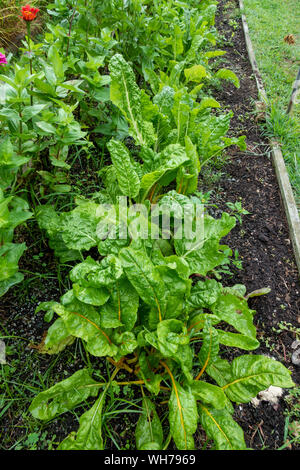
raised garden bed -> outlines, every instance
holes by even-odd
[[[215,166],[200,174],[198,188],[201,192],[212,191],[207,211],[217,219],[223,211],[232,212],[227,203],[241,202],[244,209],[248,212],[224,240],[236,253],[236,262],[223,275],[223,285],[245,284],[248,293],[267,286],[272,290],[269,294],[249,299],[249,307],[257,311],[254,321],[260,346],[253,354],[261,354],[278,360],[289,369],[296,384],[300,382],[299,367],[291,363],[292,347],[300,328],[300,301],[299,274],[296,266],[283,207],[268,144],[262,133],[254,107],[257,96],[256,84],[247,54],[240,16],[237,11],[238,3],[220,1],[216,17],[216,26],[221,35],[218,47],[228,53],[217,60],[218,66],[230,69],[240,78],[240,89],[226,82],[214,89],[213,95],[224,108],[233,110],[234,114],[231,124],[230,137],[246,135],[247,151],[241,151],[234,147],[226,150],[227,162],[219,168],[219,178]],[[89,408],[84,406],[42,425],[30,415],[28,408],[34,396],[39,392],[70,376],[81,368],[91,367],[97,370],[97,379],[107,376],[107,366],[104,360],[88,354],[78,340],[55,356],[41,355],[36,349],[49,326],[44,320],[44,312],[33,313],[41,302],[56,300],[72,285],[67,276],[73,264],[67,262],[58,268],[59,264],[35,220],[28,220],[26,229],[23,225],[16,229],[14,242],[26,242],[28,249],[20,260],[19,267],[26,274],[25,281],[9,290],[1,299],[0,316],[7,348],[8,365],[2,366],[3,384],[6,400],[2,403],[0,435],[3,449],[52,449],[70,433],[77,430],[79,416]],[[246,446],[255,449],[299,448],[299,442],[287,443],[287,416],[295,402],[284,400],[289,391],[285,391],[275,404],[263,400],[258,404],[240,404],[235,407],[234,417],[244,431]],[[105,448],[126,450],[134,447],[134,436],[137,422],[140,416],[140,392],[138,387],[116,387],[107,394],[105,413]],[[79,158],[70,171],[70,181],[78,194],[91,195],[99,183],[97,162],[93,159],[88,161]],[[212,448],[212,442],[206,438],[203,430],[199,427],[194,436],[196,449]],[[156,402],[156,409],[164,427],[167,422],[167,405],[160,395]],[[237,351],[221,345],[223,356],[230,361],[237,355]],[[117,381],[130,380],[126,371],[121,371]],[[177,449],[172,440],[168,449]]]

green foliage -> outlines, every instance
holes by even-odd
[[[102,431],[105,420],[105,403],[111,387],[142,385],[141,414],[136,427],[136,447],[140,450],[158,450],[165,447],[163,424],[179,450],[194,449],[194,436],[199,424],[218,449],[245,449],[243,431],[233,419],[233,403],[245,403],[268,386],[293,387],[290,372],[282,365],[263,356],[241,355],[230,362],[222,358],[223,345],[244,351],[252,351],[259,346],[253,321],[254,311],[248,308],[245,286],[223,287],[219,271],[231,262],[232,250],[221,241],[235,226],[236,218],[224,212],[217,220],[204,211],[201,199],[196,195],[199,171],[232,144],[245,150],[245,137],[227,138],[232,112],[225,113],[209,91],[211,80],[227,79],[239,87],[239,80],[231,70],[223,69],[213,72],[209,59],[222,55],[223,51],[211,50],[217,40],[214,25],[215,1],[207,0],[196,5],[191,2],[163,1],[108,2],[56,0],[47,7],[51,18],[41,43],[35,43],[27,35],[20,61],[12,63],[0,76],[0,296],[24,277],[18,271],[18,261],[26,245],[13,243],[14,229],[32,216],[25,198],[31,194],[30,204],[50,199],[56,203],[39,204],[34,213],[39,226],[48,235],[50,247],[61,263],[71,263],[69,290],[57,301],[41,302],[36,311],[46,311],[45,319],[52,322],[45,339],[37,348],[44,354],[58,354],[75,341],[82,343],[89,366],[37,394],[31,403],[30,411],[34,418],[49,421],[85,403],[90,406],[79,418],[79,428],[58,445],[59,450],[101,450],[106,446]],[[77,156],[96,159],[98,193],[72,200],[72,167]],[[96,382],[100,371],[92,368],[90,356],[107,359],[116,368],[105,382]],[[163,421],[153,398],[168,398],[168,419]],[[113,379],[123,368],[135,379],[119,383]],[[160,224],[166,214],[171,214],[169,228]],[[37,180],[34,198],[27,184]],[[242,207],[232,205],[232,213],[242,213]],[[133,201],[143,207],[136,213]],[[61,194],[66,197],[62,200],[55,197]]]
[[[193,435],[197,428],[198,420],[218,449],[245,449],[242,431],[232,417],[233,408],[231,402],[241,403],[250,401],[258,392],[267,388],[272,384],[282,387],[293,387],[289,371],[281,364],[264,356],[246,355],[239,356],[230,363],[221,358],[219,343],[245,350],[252,350],[258,347],[253,319],[254,311],[249,309],[245,296],[245,287],[240,285],[229,288],[211,278],[191,285],[190,275],[195,272],[195,266],[205,266],[201,272],[209,275],[216,266],[207,247],[218,246],[219,241],[235,224],[234,218],[224,214],[218,221],[205,215],[205,243],[195,251],[198,258],[191,257],[184,247],[187,240],[177,240],[172,227],[167,256],[159,249],[155,240],[132,239],[129,246],[123,248],[115,255],[109,254],[99,262],[88,257],[72,269],[70,276],[74,287],[63,296],[60,303],[48,302],[40,305],[39,309],[58,314],[64,325],[65,337],[74,336],[82,339],[88,352],[95,356],[110,356],[116,365],[115,374],[126,362],[134,352],[139,366],[137,372],[149,392],[157,396],[161,391],[160,386],[162,379],[170,379],[169,416],[170,433],[178,449],[194,449]],[[81,416],[77,435],[72,434],[60,445],[60,449],[104,448],[100,432],[101,412],[104,399],[101,395],[90,410]],[[142,449],[162,449],[161,424],[153,403],[144,395],[142,413],[136,430],[137,448]],[[198,205],[196,198],[178,195],[175,191],[165,195],[161,202]],[[54,395],[52,389],[41,393],[34,401],[42,407]],[[57,333],[57,344],[62,346],[59,330],[49,330],[53,347]],[[56,413],[66,412],[65,398],[61,406],[55,406]],[[218,324],[227,325],[234,328],[233,332],[218,328]],[[200,351],[197,358],[193,346],[195,342],[200,343]],[[89,417],[95,411],[95,430],[91,425]],[[201,371],[194,377],[195,362]],[[70,407],[81,398],[76,395]],[[72,386],[77,390],[81,379]],[[108,382],[98,386],[110,386]],[[203,264],[197,264],[201,258]]]

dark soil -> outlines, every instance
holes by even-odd
[[[218,46],[228,51],[221,66],[231,68],[239,77],[242,86],[238,89],[224,82],[216,98],[225,106],[233,110],[232,131],[233,135],[246,135],[248,148],[245,154],[233,148],[228,153],[229,159],[212,200],[220,209],[229,211],[225,203],[241,200],[243,206],[251,215],[244,216],[242,226],[238,224],[226,239],[228,245],[238,250],[244,269],[231,268],[232,274],[225,277],[228,284],[242,283],[246,285],[248,292],[268,286],[272,289],[270,294],[250,300],[250,307],[256,310],[256,323],[261,346],[256,353],[271,356],[282,362],[292,371],[294,382],[300,383],[299,369],[291,363],[291,343],[296,339],[292,327],[300,329],[300,286],[282,202],[267,144],[262,134],[254,112],[254,103],[257,99],[257,90],[247,54],[240,18],[235,16],[236,26],[233,30],[229,23],[234,8],[228,8],[229,2],[220,0],[216,26],[222,34],[224,43]],[[26,274],[27,292],[23,284],[12,289],[1,299],[0,322],[8,332],[4,334],[20,337],[7,340],[12,352],[8,357],[10,364],[22,362],[25,369],[14,374],[9,380],[25,384],[32,384],[40,391],[39,377],[47,372],[47,387],[67,377],[80,368],[88,365],[87,358],[78,341],[57,357],[40,355],[31,346],[40,342],[48,325],[43,319],[43,313],[35,314],[35,309],[41,301],[57,300],[67,287],[67,271],[61,273],[61,282],[57,280],[58,266],[51,251],[47,250],[46,241],[40,240],[41,234],[33,222],[29,222],[30,230],[22,229],[18,231],[18,238],[27,242],[28,250],[21,260],[21,269],[45,275],[34,279],[31,274]],[[276,449],[283,445],[286,405],[282,397],[276,406],[263,401],[257,408],[248,403],[236,407],[235,417],[244,430],[247,445],[254,449]],[[35,424],[26,409],[37,390],[25,388],[23,409],[16,401],[2,417],[0,429],[0,448],[10,448],[30,432],[40,429],[47,430],[47,438],[55,435],[54,443],[61,441],[68,433],[78,428],[78,418],[83,410],[77,409],[76,413],[68,413],[46,425]],[[138,414],[124,413],[109,421],[109,429],[121,448],[126,449],[134,439],[134,432]],[[119,392],[118,399],[135,400],[134,392],[123,389]],[[280,333],[274,332],[273,328],[278,329],[279,322],[286,322],[293,325]],[[202,447],[204,440],[200,430],[195,436],[196,448]],[[101,369],[103,361],[90,357],[91,363]],[[200,181],[201,190],[210,189],[206,181]],[[165,413],[165,406],[161,405],[158,412],[162,417]],[[115,448],[112,440],[108,439],[107,448]],[[40,441],[36,447],[44,449],[46,444]],[[108,396],[108,407],[112,406]],[[42,258],[35,258],[42,252]]]
[[[264,287],[270,287],[272,292],[267,295],[250,299],[249,306],[257,311],[256,321],[261,347],[254,352],[271,356],[280,361],[292,371],[295,383],[300,384],[300,369],[291,362],[291,345],[296,336],[291,329],[278,334],[273,331],[282,322],[290,323],[294,328],[300,328],[300,293],[299,276],[295,262],[284,210],[276,177],[268,147],[254,113],[254,102],[258,100],[256,84],[248,58],[240,16],[234,18],[238,25],[232,38],[233,28],[228,24],[233,13],[233,8],[227,9],[229,2],[220,0],[216,23],[217,30],[225,37],[226,45],[221,47],[227,51],[222,67],[227,67],[234,71],[240,79],[241,87],[236,90],[233,85],[223,85],[216,98],[224,105],[229,106],[233,111],[232,128],[234,135],[246,135],[247,153],[243,153],[231,148],[229,154],[229,162],[225,168],[226,174],[219,180],[218,198],[217,202],[220,208],[226,209],[225,203],[241,200],[243,208],[249,211],[250,215],[243,216],[243,225],[238,225],[226,238],[226,243],[238,250],[242,262],[243,270],[234,269],[234,276],[229,281],[246,285],[248,292]],[[273,406],[264,401],[256,408],[251,404],[237,406],[236,419],[244,430],[247,444],[256,449],[265,448],[276,449],[283,444],[285,417],[285,403],[281,399],[278,405]]]

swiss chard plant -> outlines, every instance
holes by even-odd
[[[236,218],[224,212],[219,219],[209,216],[197,194],[200,169],[233,144],[245,150],[245,137],[228,138],[231,113],[222,111],[220,104],[211,95],[209,84],[226,78],[239,87],[239,80],[231,70],[214,70],[209,61],[225,52],[211,49],[216,45],[217,34],[214,24],[216,1],[204,0],[196,5],[192,2],[136,0],[132,1],[54,0],[47,10],[51,17],[41,43],[34,43],[29,23],[19,62],[3,68],[0,80],[0,296],[24,277],[18,270],[18,261],[25,249],[25,243],[13,243],[14,229],[32,216],[24,196],[27,178],[39,175],[50,193],[68,193],[71,188],[68,177],[74,148],[85,151],[87,158],[91,147],[106,154],[105,165],[98,168],[99,190],[89,198],[77,197],[75,204],[71,200],[60,210],[48,204],[36,207],[35,213],[40,229],[46,231],[50,246],[61,263],[72,263],[69,289],[60,299],[41,303],[36,310],[45,312],[45,321],[51,322],[45,338],[37,347],[41,354],[58,354],[75,342],[81,342],[88,356],[93,356],[98,367],[86,367],[36,395],[29,407],[33,417],[47,422],[84,404],[90,408],[80,416],[78,430],[68,435],[57,447],[62,450],[102,450],[106,444],[102,433],[107,395],[124,386],[140,389],[140,413],[135,432],[136,448],[140,450],[166,449],[172,439],[178,449],[194,449],[194,434],[200,427],[218,450],[246,449],[243,431],[233,418],[234,404],[246,403],[269,386],[293,387],[290,371],[271,358],[251,353],[259,347],[254,320],[255,311],[248,306],[248,298],[267,292],[263,289],[247,294],[244,285],[223,286],[220,275],[231,262],[232,250],[221,241],[235,226]],[[104,364],[108,373],[100,382]]]
[[[141,386],[142,411],[136,429],[136,448],[142,450],[154,450],[163,449],[169,433],[178,449],[194,449],[194,435],[200,425],[217,449],[246,449],[243,432],[233,418],[234,404],[249,402],[260,391],[272,386],[293,387],[289,369],[267,356],[248,354],[259,346],[253,321],[255,313],[247,304],[246,288],[242,285],[226,287],[214,279],[214,270],[226,260],[226,247],[219,242],[235,226],[235,219],[224,212],[221,219],[215,219],[204,212],[204,229],[201,244],[198,238],[178,237],[176,229],[183,216],[183,208],[188,207],[196,224],[198,198],[181,195],[174,191],[163,196],[155,209],[162,214],[169,209],[173,216],[167,238],[133,237],[132,225],[135,218],[129,220],[126,239],[103,237],[101,217],[94,221],[99,227],[92,233],[83,235],[79,224],[73,225],[73,241],[63,227],[62,236],[68,249],[87,250],[95,243],[100,254],[96,257],[87,256],[71,270],[72,288],[61,297],[60,302],[51,301],[40,304],[37,311],[44,310],[48,321],[57,315],[39,349],[41,353],[56,354],[79,337],[90,355],[108,360],[114,366],[106,381],[100,382],[94,379],[92,370],[84,369],[37,395],[29,408],[34,417],[48,421],[74,408],[88,399],[92,407],[80,417],[78,431],[73,432],[62,441],[58,448],[63,450],[104,449],[102,429],[106,394],[111,385]],[[163,427],[154,403],[158,397],[168,404],[168,425]],[[225,347],[234,347],[235,357],[231,362],[224,358]],[[117,382],[117,373],[124,369],[128,375],[127,381]],[[82,214],[88,212],[88,203],[83,203]]]
[[[205,107],[188,97],[188,90],[163,86],[152,99],[136,85],[134,73],[121,55],[117,54],[110,61],[110,98],[127,121],[131,150],[120,140],[112,139],[107,144],[112,163],[100,172],[104,187],[91,199],[78,199],[76,209],[61,213],[48,206],[38,209],[37,218],[41,228],[47,231],[51,246],[62,261],[81,261],[70,271],[71,289],[61,297],[60,302],[52,301],[40,304],[38,311],[45,310],[47,322],[58,316],[49,328],[46,338],[38,347],[41,353],[56,354],[77,339],[81,340],[90,355],[104,358],[115,367],[105,382],[96,382],[90,369],[80,370],[70,377],[37,395],[29,408],[34,417],[48,421],[92,398],[91,408],[80,417],[78,431],[72,433],[59,445],[59,449],[104,449],[102,430],[106,394],[110,387],[126,385],[141,386],[142,411],[136,429],[136,449],[156,450],[165,448],[171,437],[178,449],[194,449],[194,433],[200,425],[217,449],[246,449],[242,430],[233,418],[234,404],[247,402],[269,386],[293,387],[290,372],[281,364],[265,356],[243,353],[255,350],[259,345],[253,320],[255,312],[248,307],[245,286],[225,287],[215,278],[219,268],[230,262],[231,249],[220,241],[235,225],[236,219],[224,212],[219,220],[209,216],[196,196],[190,196],[196,191],[199,170],[204,163],[215,153],[234,143],[243,145],[243,139],[226,139],[230,115],[211,116]],[[166,436],[155,404],[159,394],[169,406],[169,422]],[[229,361],[224,357],[225,347],[234,347],[235,360]],[[128,380],[117,382],[117,375],[120,370],[128,372]],[[174,184],[177,188],[163,194],[162,188]],[[171,215],[167,228],[161,223],[165,215]],[[196,230],[199,223],[203,230]]]

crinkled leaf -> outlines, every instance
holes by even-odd
[[[235,86],[237,88],[241,87],[240,86],[240,83],[238,78],[234,72],[228,69],[222,68],[223,69],[219,69],[215,75],[217,78],[222,79],[228,80],[232,82]]]
[[[173,380],[172,390],[169,402],[169,415],[170,431],[176,445],[179,450],[194,450],[194,442],[193,435],[196,431],[197,427],[198,415],[196,402],[195,398],[190,390],[185,390],[177,381]]]
[[[213,439],[217,450],[245,450],[246,448],[243,431],[241,427],[234,421],[230,413],[225,409],[221,410],[204,406],[200,403],[199,408],[200,422],[202,426],[209,438]]]
[[[116,256],[112,255],[109,255],[100,262],[94,260],[89,255],[85,261],[76,265],[72,270],[70,274],[70,277],[73,282],[80,284],[80,286],[89,288],[93,287],[97,288],[103,286],[108,286],[114,283],[118,279],[120,278],[123,272],[120,260]]]
[[[247,301],[229,293],[224,295],[219,296],[218,300],[211,308],[212,312],[222,320],[233,326],[237,331],[251,338],[256,339],[256,329],[253,323],[253,315],[254,311],[250,310],[247,304]]]
[[[95,386],[96,382],[91,378],[87,369],[83,369],[76,372],[70,377],[54,385],[47,390],[40,393],[34,398],[30,406],[29,410],[35,418],[43,420],[49,420],[76,407],[80,403],[84,401],[91,396],[97,396],[100,387]]]
[[[215,385],[199,380],[200,381],[195,381],[191,384],[191,388],[192,392],[197,399],[204,403],[212,406],[217,409],[222,409],[226,406],[227,398],[223,390],[219,387]]]
[[[114,328],[121,327],[127,331],[132,330],[137,320],[137,312],[139,304],[139,295],[132,285],[126,278],[122,278],[115,281],[109,300],[102,308],[100,313],[101,321],[101,325],[105,328]]]
[[[171,319],[162,321],[158,324],[157,329],[158,345],[161,352],[165,357],[171,357],[176,354],[180,345],[184,345],[189,343],[189,338],[187,334],[187,329],[181,321],[175,319]]]
[[[184,70],[184,72],[186,79],[187,82],[196,82],[198,83],[202,81],[202,79],[206,77],[207,75],[205,67],[201,65],[193,65],[193,66]]]
[[[73,432],[59,444],[58,450],[104,450],[104,445],[102,435],[102,412],[105,400],[105,393],[103,391],[92,407],[81,416],[79,420],[79,428],[77,432]]]
[[[294,387],[294,384],[291,378],[291,372],[279,362],[265,356],[259,355],[244,355],[234,359],[231,366],[231,380],[222,386],[223,389],[230,400],[239,403],[244,403],[248,402],[253,398],[261,391],[266,389],[271,385],[284,388]]]
[[[165,286],[153,264],[145,252],[141,250],[137,251],[129,247],[120,251],[120,258],[125,272],[129,280],[145,303],[155,308],[158,320],[162,320],[165,309]]]
[[[116,54],[111,58],[109,65],[111,79],[110,92],[111,101],[121,110],[130,125],[130,132],[139,145],[146,146],[150,146],[155,140],[155,136],[152,124],[149,122],[143,120],[141,108],[141,92],[136,83],[134,74],[131,68],[120,54]]]
[[[134,199],[138,195],[140,188],[140,181],[138,176],[135,170],[129,155],[127,148],[120,142],[116,140],[111,139],[107,146],[110,152],[111,156],[112,162],[116,170],[117,179],[121,190],[124,195]]]

